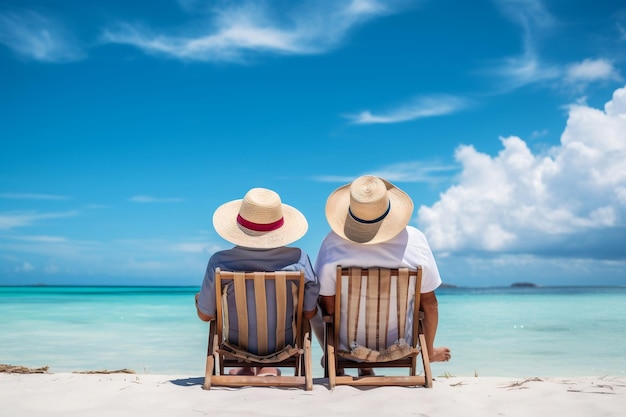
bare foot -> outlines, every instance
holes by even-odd
[[[233,368],[228,371],[229,375],[251,376],[255,375],[253,368],[246,368],[243,367],[239,368]]]
[[[430,362],[442,362],[449,361],[451,357],[451,353],[449,348],[445,347],[435,347],[433,353],[429,352],[429,358]]]

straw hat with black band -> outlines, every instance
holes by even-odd
[[[263,188],[253,188],[246,193],[244,198],[228,202],[217,208],[213,216],[213,225],[218,234],[226,240],[236,245],[249,248],[268,249],[284,246],[294,242],[304,236],[308,228],[307,220],[302,213],[293,207],[282,203],[279,195],[274,191]]]
[[[326,218],[332,230],[343,238],[357,243],[372,244],[383,242],[391,239],[399,234],[409,223],[414,207],[412,200],[406,193],[384,179],[374,176],[366,175],[356,179],[351,183],[338,188],[328,197],[326,205]]]

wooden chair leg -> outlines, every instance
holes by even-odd
[[[216,347],[215,342],[217,338],[216,332],[217,334],[216,324],[214,320],[209,323],[209,333],[207,351],[207,356],[205,368],[205,378],[203,386],[203,389],[209,390],[211,387],[211,378],[215,373],[215,361]]]
[[[213,375],[224,375],[224,364],[222,360],[218,351],[218,337],[216,334],[213,341],[213,350],[214,370]]]
[[[329,386],[330,390],[334,388],[336,384],[336,362],[334,348],[332,345],[327,345],[327,357],[328,355],[327,362],[328,370]]]
[[[329,343],[327,335],[328,331],[326,324],[325,326],[323,336],[323,350],[322,365],[324,369],[324,378],[329,378],[328,353],[328,343]]]
[[[324,316],[322,320],[323,320],[323,343],[322,341],[323,350],[322,365],[324,369],[324,378],[330,378],[329,356],[328,347],[333,345],[334,330],[332,325],[333,321],[332,317],[328,316]]]
[[[211,380],[214,370],[214,359],[213,355],[208,355],[207,358],[205,372],[205,376],[204,383],[202,388],[206,390],[210,390],[211,386]]]
[[[312,364],[312,355],[311,340],[308,333],[305,336],[304,354],[305,376],[305,390],[310,391],[313,389]]]
[[[425,388],[432,388],[432,374],[430,364],[429,355],[426,343],[425,336],[422,334],[420,334],[419,337],[421,348],[420,354],[422,358],[422,363],[424,368],[425,378]]]

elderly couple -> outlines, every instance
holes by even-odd
[[[421,310],[424,314],[424,331],[431,362],[449,360],[451,355],[448,347],[433,347],[438,321],[438,306],[434,290],[442,283],[433,254],[423,233],[408,225],[413,211],[413,202],[407,194],[386,180],[373,176],[363,176],[333,191],[326,203],[326,217],[332,231],[323,240],[313,269],[307,254],[299,248],[286,246],[301,238],[307,231],[308,225],[304,215],[293,207],[282,203],[276,192],[261,188],[253,188],[241,199],[222,204],[214,213],[213,224],[218,234],[236,247],[215,253],[209,260],[201,290],[196,296],[196,305],[199,318],[205,321],[212,320],[216,313],[214,271],[218,267],[223,270],[246,271],[303,270],[306,278],[304,303],[305,317],[310,320],[316,336],[321,344],[323,327],[318,306],[328,314],[334,311],[336,265],[368,267],[373,266],[393,268],[422,266]],[[279,370],[272,368],[239,368],[230,373],[265,375],[277,374]]]

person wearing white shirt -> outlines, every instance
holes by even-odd
[[[384,179],[373,176],[362,176],[334,191],[328,198],[326,205],[326,218],[332,230],[325,238],[320,247],[314,268],[320,284],[319,302],[321,310],[316,319],[311,322],[318,340],[322,341],[323,324],[321,320],[322,314],[333,314],[335,303],[336,266],[378,267],[395,268],[403,267],[416,268],[419,264],[422,268],[422,280],[420,309],[423,313],[423,326],[430,362],[447,361],[452,357],[449,347],[435,347],[434,343],[438,324],[438,304],[435,292],[442,282],[433,254],[424,234],[416,228],[408,225],[413,211],[413,202],[406,193]]]

